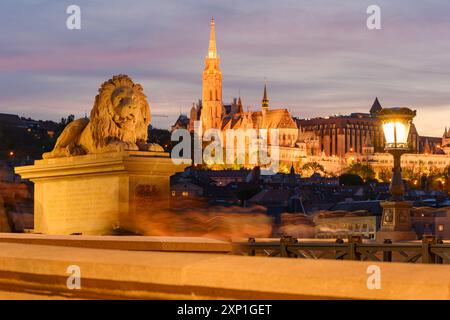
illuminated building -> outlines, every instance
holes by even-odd
[[[279,134],[279,151],[280,171],[287,173],[292,164],[297,172],[305,163],[316,162],[324,166],[327,172],[331,174],[341,174],[351,163],[358,162],[370,163],[378,174],[381,170],[389,169],[392,164],[392,157],[384,151],[385,140],[381,123],[375,114],[383,109],[377,97],[368,112],[361,112],[343,115],[305,119],[292,116],[287,108],[274,109],[270,105],[267,84],[265,84],[261,104],[256,111],[245,111],[241,97],[234,98],[231,104],[224,104],[222,97],[222,72],[220,68],[220,59],[217,51],[214,19],[212,19],[208,51],[202,77],[202,99],[192,105],[188,116],[182,114],[172,126],[172,130],[183,128],[194,131],[194,121],[202,120],[202,131],[212,128],[219,129],[223,132],[228,129],[266,129],[270,130],[277,129]],[[402,160],[402,166],[413,169],[424,165],[430,168],[442,169],[450,164],[450,131],[445,130],[444,138],[428,137],[421,137],[413,122],[409,130],[408,143],[410,150]]]

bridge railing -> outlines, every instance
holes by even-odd
[[[440,240],[433,236],[424,236],[421,243],[416,242],[412,243],[393,243],[388,238],[382,243],[363,243],[361,236],[350,236],[347,242],[341,239],[337,239],[335,243],[325,242],[304,242],[289,236],[281,237],[279,242],[266,242],[268,241],[257,242],[255,238],[249,238],[247,242],[235,243],[233,253],[241,255],[297,258],[308,259],[325,259],[367,261],[419,263],[438,264],[450,264],[450,244],[445,244]]]

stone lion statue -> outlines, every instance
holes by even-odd
[[[53,150],[43,154],[43,159],[50,158],[73,156],[96,153],[117,152],[130,150],[153,151],[163,151],[162,147],[156,144],[147,144],[148,126],[151,120],[150,107],[144,94],[142,86],[134,83],[128,75],[117,75],[102,84],[96,97],[89,119],[85,118],[73,121],[66,127],[58,139]]]

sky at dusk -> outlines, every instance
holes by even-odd
[[[306,118],[356,112],[368,112],[376,95],[384,107],[407,106],[417,110],[416,125],[420,135],[441,136],[445,126],[450,126],[450,0],[406,1],[357,0],[351,1],[321,0],[310,1],[290,0],[181,0],[177,1],[121,0],[72,1],[50,0],[0,0],[0,113],[13,113],[32,118],[57,120],[72,113],[79,117],[89,112],[100,84],[115,74],[127,74],[143,85],[154,115],[165,115],[169,117],[154,117],[152,125],[168,129],[181,112],[188,113],[191,105],[201,97],[201,75],[208,46],[210,17],[215,17],[217,46],[221,61],[224,104],[240,93],[244,106],[256,111],[260,107],[264,82],[267,77],[271,108],[287,107],[295,117]],[[66,25],[66,9],[71,3],[81,7],[81,30],[67,30]],[[373,3],[381,7],[381,30],[370,30],[366,27],[367,7]]]

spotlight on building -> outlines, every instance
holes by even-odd
[[[417,237],[416,233],[411,229],[411,203],[404,201],[404,186],[401,173],[401,156],[409,150],[408,141],[408,137],[411,123],[417,112],[407,108],[384,108],[377,113],[377,116],[381,121],[386,141],[385,150],[394,156],[394,166],[392,172],[391,184],[389,190],[392,196],[386,201],[382,202],[383,212],[380,231],[377,234],[377,241],[381,242],[387,239],[394,241],[411,240],[415,240]]]

